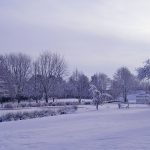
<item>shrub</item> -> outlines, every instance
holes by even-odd
[[[79,102],[54,102],[44,103],[46,102],[42,103],[28,102],[23,102],[18,104],[12,103],[8,103],[3,105],[3,108],[8,109],[22,108],[31,107],[40,107],[55,106],[68,106],[79,105]],[[90,102],[84,102],[81,104],[85,105],[89,105],[92,103]]]
[[[22,120],[35,118],[39,118],[47,116],[53,116],[59,114],[63,114],[72,113],[76,111],[77,110],[77,106],[73,106],[69,107],[63,107],[59,109],[56,111],[48,109],[44,110],[29,112],[23,112],[9,113],[2,116],[0,116],[0,122],[11,121]]]
[[[5,108],[9,109],[13,109],[14,107],[14,105],[10,103],[3,105],[4,108],[7,109]]]
[[[91,105],[93,103],[91,102],[83,102],[83,105]]]
[[[10,97],[0,97],[0,103],[4,103],[9,102],[13,99]]]
[[[25,103],[21,103],[17,106],[19,107],[23,107],[21,108],[27,107],[27,104]]]

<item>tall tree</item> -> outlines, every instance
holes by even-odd
[[[12,97],[14,97],[14,89],[12,79],[11,73],[9,71],[7,67],[6,62],[5,56],[1,55],[0,58],[0,78],[1,80],[4,84],[3,88],[5,88],[1,90],[6,91],[7,91],[7,96]]]
[[[138,74],[138,78],[141,80],[145,79],[148,80],[150,79],[150,59],[149,59],[145,62],[144,66],[137,69]]]
[[[100,73],[98,74],[96,74],[91,77],[91,84],[95,85],[96,87],[100,92],[100,93],[104,93],[106,91],[108,84],[110,80],[107,76],[106,74]]]
[[[53,89],[52,87],[54,87],[56,82],[55,83],[55,79],[59,78],[64,76],[66,72],[66,65],[65,61],[62,57],[57,54],[49,52],[44,52],[46,53],[41,54],[37,61],[38,67],[38,75],[40,75],[41,76],[40,81],[42,85],[45,98],[46,102],[48,102],[48,98],[52,95],[49,94],[51,93]]]
[[[76,70],[69,79],[70,91],[72,92],[69,92],[73,94],[71,95],[77,98],[78,98],[80,104],[82,98],[90,97],[89,96],[89,80],[87,76],[86,76],[82,73],[78,72],[78,70]]]
[[[25,90],[26,96],[31,98],[36,101],[37,104],[38,102],[38,100],[42,98],[43,90],[42,91],[42,86],[40,80],[41,80],[41,76],[37,74],[36,69],[34,67],[36,66],[33,66],[33,72],[31,77],[27,82]]]
[[[150,91],[150,60],[149,58],[146,62],[145,60],[145,64],[143,65],[144,66],[137,69],[138,74],[138,78],[141,82],[143,84],[144,88],[146,91]]]
[[[31,60],[30,57],[24,54],[18,53],[20,54],[10,54],[5,57],[8,71],[11,73],[12,78],[15,89],[15,95],[18,100],[19,103],[21,99],[21,98],[24,94],[24,88],[26,83],[30,76],[31,71],[30,68],[31,64]]]
[[[135,79],[133,75],[131,73],[128,68],[124,67],[121,67],[121,68],[117,70],[116,74],[114,76],[114,81],[117,87],[117,89],[119,89],[123,96],[124,100],[124,102],[128,102],[127,97],[128,92],[133,88],[134,82],[135,80],[133,79]]]

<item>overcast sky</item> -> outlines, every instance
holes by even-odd
[[[77,68],[89,76],[97,72],[103,72],[111,76],[112,76],[118,67],[127,66],[131,71],[135,71],[135,68],[141,66],[144,61],[149,58],[150,54],[150,0],[0,0],[0,54],[11,52],[23,52],[29,54],[33,57],[35,57],[43,51],[48,50],[59,53],[64,56],[68,64],[70,72]]]

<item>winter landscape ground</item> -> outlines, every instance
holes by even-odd
[[[0,0],[0,150],[150,150],[150,0]]]
[[[149,106],[145,105],[130,105],[130,109],[118,109],[117,104],[108,104],[100,107],[98,111],[95,110],[95,106],[80,106],[77,112],[73,114],[61,115],[49,117],[42,118],[38,118],[29,120],[16,121],[0,123],[0,150],[57,150],[114,150],[150,150],[150,120],[149,113],[150,115],[150,110]]]

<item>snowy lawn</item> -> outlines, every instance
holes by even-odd
[[[101,107],[99,111],[96,111],[94,106],[81,106],[78,111],[74,114],[70,114],[43,118],[37,119],[27,120],[12,122],[8,122],[0,123],[0,150],[150,150],[150,108],[145,105],[134,105],[129,109],[118,109],[116,105],[106,105]]]

